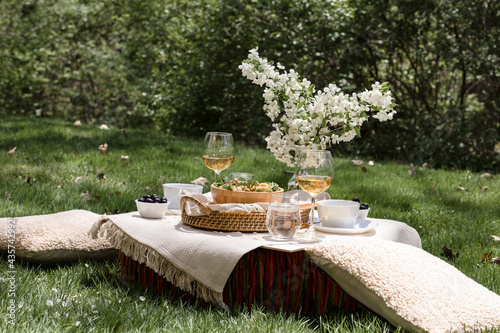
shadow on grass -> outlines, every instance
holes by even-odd
[[[97,127],[86,125],[78,126],[59,120],[22,116],[10,117],[0,117],[0,130],[2,137],[0,144],[0,149],[8,150],[14,147],[27,147],[26,151],[36,152],[40,151],[49,153],[50,150],[57,150],[66,153],[75,153],[84,154],[90,152],[98,152],[98,146],[105,143],[117,150],[141,151],[146,146],[153,146],[162,147],[168,153],[181,155],[192,149],[191,138],[172,137],[162,133],[145,129],[132,129],[122,130],[114,128],[107,130],[102,130]]]

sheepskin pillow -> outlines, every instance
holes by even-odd
[[[363,304],[386,319],[395,326],[400,326],[406,330],[414,332],[462,332],[488,328],[500,328],[500,296],[474,281],[446,262],[418,248],[404,244],[379,239],[359,237],[338,238],[332,243],[314,245],[307,249],[314,262],[333,278],[346,292]]]
[[[80,259],[103,259],[117,257],[119,251],[114,249],[106,239],[102,237],[93,240],[87,236],[87,232],[98,219],[103,218],[99,215],[85,210],[73,210],[52,214],[16,218],[0,218],[0,251],[4,252],[13,248],[17,257],[26,259],[30,261],[51,263],[72,261]]]

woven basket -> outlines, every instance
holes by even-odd
[[[185,196],[180,199],[180,205],[182,222],[187,225],[198,228],[210,230],[233,232],[235,231],[248,232],[268,232],[265,222],[266,220],[266,213],[235,214],[236,213],[213,211],[206,205],[194,198]],[[206,215],[200,216],[190,216],[186,214],[185,205],[190,202],[198,206],[201,212]],[[301,219],[302,223],[301,228],[307,227],[310,211],[310,204],[305,205],[301,205]]]

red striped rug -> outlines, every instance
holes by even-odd
[[[259,248],[244,255],[238,263],[227,281],[223,293],[223,302],[231,308],[247,307],[249,309],[254,305],[273,311],[283,310],[290,313],[300,313],[306,315],[314,314],[323,315],[337,311],[341,309],[351,312],[355,312],[358,306],[357,302],[340,288],[332,278],[314,264],[304,251],[290,253]],[[189,303],[202,301],[194,296],[181,290],[151,269],[120,252],[122,280],[133,283],[137,283],[144,288],[172,299]]]

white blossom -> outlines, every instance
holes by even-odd
[[[371,113],[373,118],[383,121],[391,120],[396,112],[393,108],[393,101],[390,91],[382,84],[376,82],[371,86],[372,90],[366,90],[360,93],[346,94],[335,84],[330,84],[322,90],[316,92],[310,81],[304,78],[292,69],[287,72],[284,66],[278,63],[276,67],[266,59],[259,56],[257,47],[249,51],[248,59],[239,66],[243,76],[264,88],[263,96],[264,100],[263,110],[273,123],[273,129],[266,139],[268,149],[274,154],[277,159],[291,167],[295,164],[294,158],[300,149],[327,149],[330,145],[353,140],[363,123],[368,120],[368,114]]]

